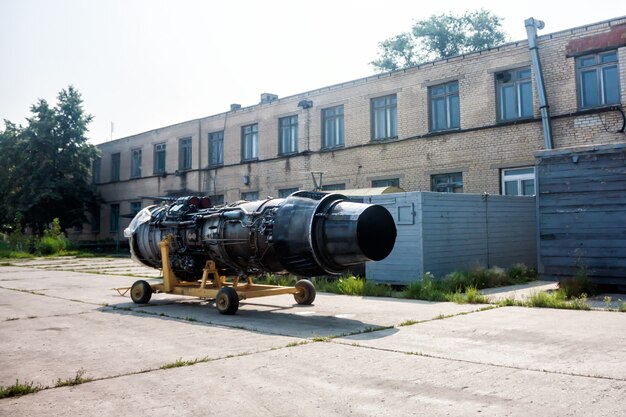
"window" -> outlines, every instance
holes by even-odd
[[[131,214],[134,216],[138,214],[142,207],[142,203],[139,201],[137,202],[132,202],[130,203],[131,207]]]
[[[279,155],[298,153],[298,115],[281,118],[279,120]]]
[[[322,191],[331,191],[344,190],[347,188],[346,187],[345,183],[341,183],[339,184],[331,184],[322,186]]]
[[[111,155],[111,177],[110,179],[112,182],[121,180],[120,179],[120,153],[115,153]]]
[[[259,199],[259,195],[258,191],[254,191],[256,192],[242,192],[241,195],[241,199],[249,201],[254,201]]]
[[[191,169],[192,163],[192,140],[191,136],[186,138],[179,139],[179,170],[186,170]]]
[[[279,198],[285,198],[292,194],[293,193],[298,191],[300,189],[297,187],[293,188],[279,189]]]
[[[460,113],[459,92],[458,81],[435,86],[429,88],[430,100],[430,131],[436,131],[459,128],[460,126]]]
[[[92,184],[96,184],[100,183],[101,179],[101,158],[97,158],[93,160],[92,165]]]
[[[224,149],[223,145],[224,139],[224,131],[218,131],[220,132],[209,133],[209,166],[219,166],[223,165],[224,161]]]
[[[395,94],[388,96],[372,99],[371,103],[372,107],[372,140],[382,140],[397,137],[397,98]]]
[[[390,186],[397,187],[401,186],[399,185],[400,183],[399,178],[392,178],[394,179],[374,180],[372,182],[372,187],[388,187]]]
[[[137,178],[141,177],[142,150],[140,149],[133,149],[131,152],[131,178]]]
[[[501,121],[513,120],[523,118],[528,118],[533,116],[533,99],[531,75],[531,70],[528,68],[501,72],[496,74],[498,110],[498,119]]]
[[[525,168],[507,169],[502,170],[502,191],[504,195],[512,195],[516,196],[519,195],[530,196],[535,195],[535,172],[534,167],[529,167]]]
[[[99,232],[100,230],[100,206],[98,205],[91,214],[91,231],[95,233]]]
[[[224,195],[222,194],[218,195],[213,195],[209,196],[210,199],[213,206],[217,206],[225,204],[224,203]]]
[[[581,108],[587,108],[615,104],[620,103],[620,93],[616,50],[604,53],[584,56],[576,59],[577,76],[579,96],[579,104]]]
[[[344,140],[344,105],[338,106],[322,110],[322,125],[323,123],[322,132],[322,148],[326,149],[330,148],[343,147],[345,143]]]
[[[258,159],[258,124],[242,126],[242,144],[241,157],[242,161],[254,160]]]
[[[463,176],[461,172],[456,173],[431,175],[431,191],[437,192],[458,193],[463,193]]]
[[[154,144],[154,173],[157,174],[166,173],[166,143]]]
[[[109,224],[110,228],[109,229],[111,233],[115,233],[119,231],[120,208],[119,204],[111,204],[110,207],[110,219]]]

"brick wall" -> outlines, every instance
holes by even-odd
[[[535,82],[533,77],[534,118],[516,123],[497,124],[495,73],[503,70],[530,67],[530,54],[525,40],[489,50],[330,86],[274,101],[162,128],[99,145],[102,155],[100,191],[107,203],[120,203],[122,214],[130,212],[130,201],[138,201],[140,196],[158,196],[183,188],[199,194],[223,194],[229,203],[239,199],[242,192],[257,191],[261,197],[278,195],[278,190],[284,188],[313,188],[310,171],[323,171],[324,184],[345,183],[347,189],[370,187],[372,178],[400,178],[400,186],[407,191],[429,191],[432,173],[463,172],[464,192],[499,194],[501,168],[532,165],[534,152],[543,148],[544,144]],[[626,135],[614,132],[621,127],[622,117],[617,110],[578,111],[575,56],[568,56],[568,45],[596,44],[588,40],[626,25],[626,18],[611,21],[539,37],[539,49],[552,119],[555,147],[566,147],[586,144],[624,142]],[[428,87],[452,80],[458,80],[461,129],[443,134],[429,134]],[[391,94],[397,95],[398,139],[375,144],[371,139],[371,99]],[[332,151],[322,150],[322,108],[344,105],[345,147]],[[278,118],[298,115],[298,155],[278,157]],[[241,164],[241,126],[258,123],[259,161]],[[224,167],[208,169],[208,133],[224,130]],[[192,170],[178,175],[178,139],[192,137]],[[167,145],[166,177],[153,175],[154,144],[163,142]],[[142,178],[130,179],[130,151],[136,148],[142,148]],[[626,98],[626,47],[618,47],[621,99]],[[109,183],[112,153],[121,153],[120,182]],[[108,205],[102,209],[101,231],[108,231]],[[313,101],[313,108],[303,110],[297,104],[304,99]],[[148,199],[143,199],[143,206],[152,202]],[[244,176],[249,177],[249,184],[244,184]],[[128,224],[123,218],[121,228]]]

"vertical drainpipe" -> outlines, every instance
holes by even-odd
[[[201,153],[202,149],[201,143],[202,145],[201,126],[201,121],[202,120],[198,119],[198,158],[197,156],[198,164],[198,169],[197,173],[198,179],[198,192],[201,196],[202,194],[202,167],[201,163],[202,159],[201,157],[202,151]]]
[[[537,42],[537,29],[544,29],[544,21],[536,20],[532,17],[525,20],[525,26],[527,34],[530,53],[533,71],[535,75],[537,86],[540,107],[540,111],[543,127],[545,149],[553,149],[552,133],[549,113],[549,109],[540,61]]]

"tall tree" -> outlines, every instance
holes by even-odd
[[[502,19],[485,10],[468,11],[461,15],[446,14],[434,15],[424,20],[415,21],[411,32],[401,33],[379,43],[380,50],[378,59],[369,63],[380,71],[388,71],[411,67],[421,63],[476,51],[496,46],[506,42],[508,37],[501,27]]]
[[[23,213],[23,222],[39,232],[55,218],[59,218],[62,228],[81,225],[85,220],[85,211],[95,197],[94,191],[88,181],[92,162],[97,156],[97,150],[93,145],[89,144],[85,135],[92,117],[84,112],[80,93],[74,87],[70,86],[59,93],[56,106],[51,108],[45,100],[40,100],[31,107],[32,116],[27,119],[27,127],[18,126],[5,120],[5,129],[0,134],[0,162],[6,172],[0,176],[0,189],[6,190],[0,197],[0,224],[9,224],[17,212]]]

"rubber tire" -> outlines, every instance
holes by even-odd
[[[144,280],[137,280],[132,286],[130,291],[130,295],[133,302],[137,304],[146,304],[150,301],[152,293],[152,289],[149,283]]]
[[[237,293],[233,288],[229,287],[222,287],[218,292],[216,296],[216,306],[220,314],[228,315],[232,315],[236,313],[238,309],[239,305],[239,297]]]
[[[295,284],[295,288],[300,290],[300,292],[294,294],[294,298],[297,303],[301,305],[308,305],[312,304],[316,297],[316,290],[314,285],[308,280],[302,279]]]

